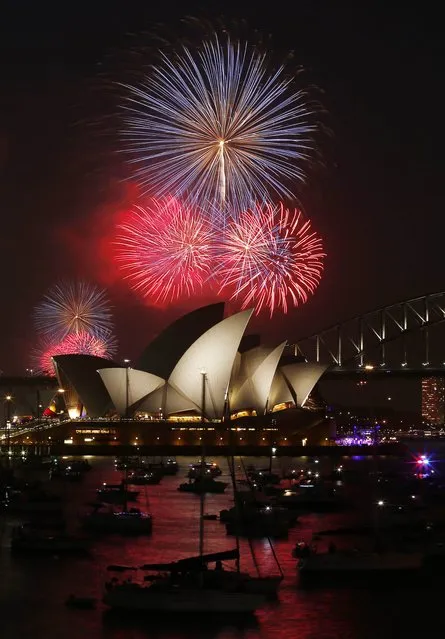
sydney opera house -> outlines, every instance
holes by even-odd
[[[213,443],[227,443],[230,434],[239,443],[277,445],[327,442],[328,435],[323,406],[314,395],[314,388],[327,366],[307,363],[285,353],[286,342],[270,346],[262,345],[258,336],[246,334],[252,313],[249,309],[224,318],[224,303],[219,303],[200,308],[180,318],[158,335],[144,350],[137,361],[129,366],[87,355],[60,355],[53,358],[55,371],[69,417],[63,425],[64,441],[76,443],[90,442],[108,439],[120,443],[182,443],[195,444],[202,440],[203,430]]]

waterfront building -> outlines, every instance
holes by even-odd
[[[445,395],[445,381],[443,378],[435,377],[422,378],[421,399],[421,405],[422,421],[427,424],[435,425],[444,424]]]
[[[68,417],[51,435],[68,443],[90,443],[102,441],[137,444],[196,444],[201,441],[205,430],[207,440],[217,444],[226,444],[235,438],[238,444],[272,445],[278,444],[326,443],[329,439],[329,427],[326,422],[323,404],[310,394],[328,365],[309,363],[285,352],[286,341],[268,346],[261,344],[259,336],[245,335],[253,310],[245,310],[224,318],[224,303],[219,303],[198,309],[182,317],[166,328],[143,350],[134,367],[87,355],[58,355],[53,357],[54,370],[65,405],[64,415]]]

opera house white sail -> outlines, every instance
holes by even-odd
[[[161,378],[148,372],[127,368],[107,368],[98,370],[100,376],[111,398],[117,413],[121,416],[128,416],[137,403],[148,394],[163,386],[166,382]]]
[[[170,385],[191,399],[196,406],[202,408],[202,395],[204,390],[205,415],[209,418],[222,418],[224,411],[225,403],[233,366],[240,342],[252,314],[253,310],[246,310],[226,318],[205,332],[199,339],[195,341],[181,358],[175,367],[169,379]]]
[[[223,304],[216,304],[193,311],[170,325],[147,346],[138,361],[143,369],[125,368],[114,362],[89,356],[67,355],[54,357],[54,363],[60,385],[66,390],[64,395],[70,414],[78,416],[84,411],[92,418],[116,413],[122,417],[144,412],[155,418],[197,417],[203,413],[206,419],[222,419],[227,412],[233,415],[245,412],[259,416],[271,411],[292,407],[303,408],[312,390],[326,369],[328,365],[291,361],[283,355],[286,342],[270,347],[261,345],[257,335],[244,335],[253,311],[244,310],[222,320]]]
[[[328,367],[328,364],[315,364],[304,362],[298,362],[282,366],[278,369],[272,385],[270,396],[269,407],[272,409],[275,405],[292,402],[298,407],[303,408],[311,392],[321,377]]]
[[[232,389],[230,395],[230,408],[232,412],[239,411],[245,409],[254,409],[257,415],[263,414],[266,410],[271,387],[278,363],[282,355],[286,342],[285,342],[274,348],[270,348],[259,346],[247,351],[241,355],[238,369],[232,383]]]

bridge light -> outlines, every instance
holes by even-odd
[[[402,367],[406,367],[407,366],[407,362],[402,362],[401,365]]]
[[[425,367],[429,365],[429,362],[423,362],[422,365],[423,366]]]

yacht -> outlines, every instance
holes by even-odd
[[[151,471],[160,473],[163,476],[169,476],[176,475],[179,470],[179,465],[175,458],[169,458],[163,459],[162,457],[160,461],[149,461],[147,465],[148,469]]]
[[[238,559],[238,551],[234,550],[188,558],[167,564],[149,564],[142,567],[145,571],[158,571],[158,575],[146,578],[143,584],[126,581],[120,584],[115,578],[107,583],[103,602],[112,608],[131,611],[206,613],[253,613],[265,603],[265,595],[247,591],[243,586],[238,573],[222,571],[222,559]],[[210,570],[207,565],[215,561],[215,570]]]
[[[102,487],[96,490],[98,501],[110,503],[124,503],[128,501],[136,501],[139,494],[137,491],[128,490],[126,486],[126,482],[123,481],[119,484],[108,484],[104,482]]]
[[[235,494],[235,506],[231,508],[220,511],[220,521],[226,525],[226,530],[228,534],[254,538],[272,537],[275,538],[287,538],[290,527],[296,524],[298,516],[293,512],[266,502],[257,501],[257,492],[252,492],[240,491]]]
[[[407,553],[390,551],[386,552],[368,552],[356,550],[318,552],[305,544],[298,544],[292,554],[298,558],[298,569],[303,577],[318,575],[331,575],[337,577],[343,576],[387,574],[395,574],[406,575],[420,572],[423,565],[423,553]]]
[[[336,489],[331,489],[317,483],[305,482],[304,484],[300,484],[296,490],[292,489],[284,489],[280,495],[275,496],[274,500],[276,504],[286,508],[316,512],[326,512],[342,510],[346,507],[346,504],[336,491]]]
[[[162,478],[161,472],[150,470],[133,470],[128,473],[128,477],[127,482],[132,485],[158,485]]]
[[[210,476],[206,477],[197,476],[193,481],[186,482],[179,485],[178,490],[182,492],[186,492],[198,494],[208,493],[223,494],[228,484],[225,482],[217,481]]]
[[[31,528],[28,526],[20,525],[22,526],[15,526],[12,531],[11,546],[11,551],[15,553],[20,552],[33,552],[40,553],[45,552],[58,553],[72,553],[87,552],[89,548],[89,543],[87,539],[60,534],[55,535],[43,533],[42,531]]]
[[[90,513],[81,518],[84,527],[89,530],[104,533],[137,534],[151,534],[152,530],[152,518],[151,514],[142,512],[137,508],[132,508],[117,512],[110,508],[106,508],[103,504],[97,504]]]
[[[222,472],[218,465],[215,463],[200,461],[198,463],[190,465],[190,468],[187,476],[191,479],[194,479],[202,476],[209,477],[213,478],[221,475]]]

